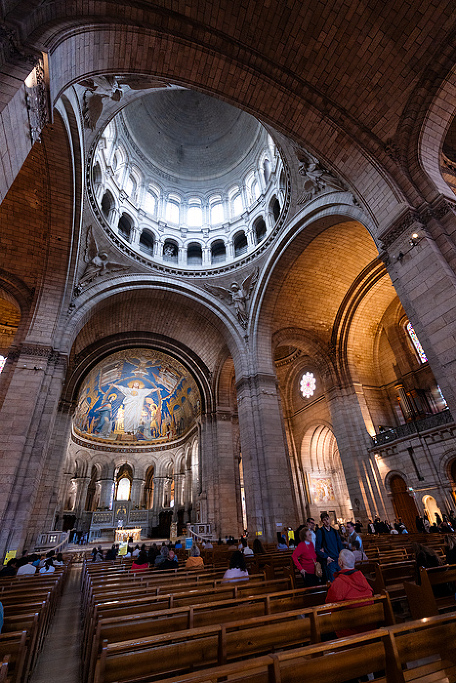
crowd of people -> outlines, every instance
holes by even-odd
[[[0,571],[0,577],[5,576],[24,576],[29,575],[54,573],[56,567],[64,565],[64,559],[62,553],[56,553],[54,549],[45,554],[39,555],[35,553],[31,554],[23,553],[22,557],[9,559]]]

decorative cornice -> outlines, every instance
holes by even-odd
[[[424,228],[421,221],[421,217],[418,211],[410,208],[410,209],[393,223],[380,237],[380,239],[385,249],[387,249],[400,237],[414,226],[418,225],[422,228]]]
[[[84,439],[79,438],[72,429],[71,439],[74,443],[85,448],[85,449],[98,451],[118,453],[130,453],[134,454],[158,452],[166,450],[176,449],[186,443],[197,431],[198,428],[196,424],[195,427],[186,434],[182,439],[171,442],[162,443],[156,446],[149,444],[143,447],[139,446],[131,447],[119,446],[115,447],[107,443],[97,443]]]

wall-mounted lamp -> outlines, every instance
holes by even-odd
[[[409,244],[412,246],[410,247],[414,247],[419,243],[420,239],[418,233],[414,233],[410,236],[412,237],[409,240]]]

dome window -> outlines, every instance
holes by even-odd
[[[200,243],[192,243],[188,245],[187,254],[187,265],[202,265],[202,249]]]
[[[210,207],[210,221],[211,225],[221,225],[224,221],[224,211],[222,202],[220,197],[216,197],[211,200]]]
[[[200,202],[192,202],[189,206],[187,212],[187,223],[189,227],[196,228],[201,228],[203,220],[202,211]]]
[[[157,201],[156,197],[151,191],[146,192],[143,204],[143,208],[144,212],[151,216],[154,216],[156,212]]]
[[[236,258],[246,253],[248,248],[247,237],[243,231],[234,236],[234,252]]]
[[[170,196],[167,203],[166,208],[166,221],[171,224],[178,225],[180,221],[180,202],[179,198],[173,197]]]
[[[110,192],[106,191],[103,196],[101,203],[101,208],[103,213],[105,217],[109,219],[109,215],[115,204],[114,199]]]
[[[144,230],[141,234],[139,243],[140,251],[149,255],[153,257],[154,249],[154,239],[152,234],[148,230]]]
[[[262,216],[255,221],[254,225],[256,244],[258,244],[263,240],[265,236],[267,231],[266,224]]]
[[[278,199],[274,196],[271,201],[270,204],[270,209],[273,215],[274,219],[274,221],[277,221],[280,215],[280,205]]]
[[[211,263],[216,264],[224,262],[226,259],[226,248],[223,240],[216,240],[211,247]]]
[[[118,227],[118,231],[121,237],[130,242],[131,235],[132,225],[132,220],[124,213],[119,220]]]

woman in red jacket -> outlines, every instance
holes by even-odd
[[[300,531],[300,542],[292,554],[292,559],[303,577],[305,586],[314,586],[319,584],[319,580],[315,573],[316,554],[314,546],[312,542],[312,534],[310,529],[305,528]]]

